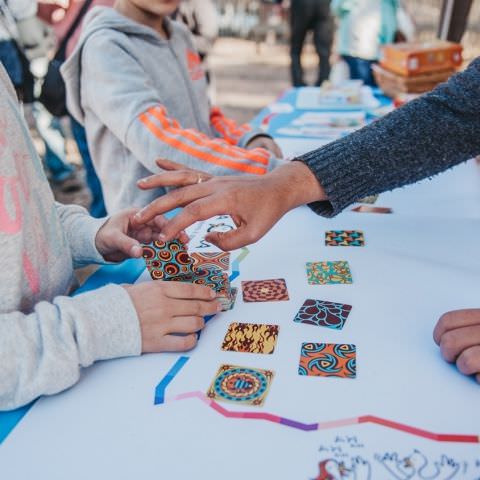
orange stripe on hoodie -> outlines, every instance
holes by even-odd
[[[201,147],[206,147],[220,154],[223,154],[234,158],[252,161],[263,165],[268,166],[270,156],[269,152],[263,149],[244,150],[238,147],[222,144],[218,144],[219,140],[211,139],[206,135],[191,129],[182,129],[177,121],[168,117],[165,108],[161,107],[152,107],[147,112],[159,121],[164,129],[173,134],[187,139]]]
[[[262,175],[267,172],[266,168],[252,165],[244,164],[218,157],[206,152],[199,150],[184,143],[177,138],[173,138],[169,136],[149,118],[148,113],[140,114],[139,119],[146,127],[157,138],[166,144],[193,157],[222,167],[257,175]]]
[[[233,120],[227,118],[219,108],[216,107],[211,109],[210,116],[210,121],[212,125],[218,132],[221,135],[230,143],[237,144],[241,137],[247,132],[251,131],[251,127],[247,125],[238,126]]]

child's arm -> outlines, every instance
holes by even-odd
[[[83,207],[75,205],[64,205],[57,203],[56,207],[65,237],[71,252],[74,268],[94,263],[103,264],[109,262],[118,262],[130,257],[137,258],[142,257],[142,250],[141,243],[150,243],[161,231],[167,220],[162,216],[158,216],[146,226],[137,226],[132,219],[139,209],[133,208],[123,210],[109,217],[98,219],[92,218]],[[183,231],[178,238],[182,241],[188,243],[188,238]]]
[[[279,162],[263,149],[245,150],[220,139],[213,139],[193,129],[186,129],[170,116],[164,107],[157,88],[150,84],[144,71],[137,59],[132,56],[116,41],[104,42],[101,37],[93,36],[85,43],[82,62],[82,90],[83,102],[93,113],[136,157],[150,172],[159,172],[154,161],[159,158],[168,158],[188,167],[208,172],[214,175],[236,175],[248,173],[261,175],[274,168]],[[68,72],[64,70],[64,75],[68,76]],[[108,63],[103,60],[109,58]]]
[[[71,251],[74,265],[75,268],[94,263],[100,264],[105,263],[105,260],[96,247],[95,239],[99,230],[108,218],[98,219],[91,217],[84,208],[76,205],[64,205],[56,202],[56,209],[66,236],[66,239]]]
[[[258,138],[261,137],[267,138],[273,141],[272,137],[259,128],[253,128],[247,124],[239,125],[233,120],[224,115],[220,108],[216,107],[212,107],[210,114],[210,120],[212,128],[216,136],[223,139],[229,144],[238,146],[242,148],[251,148],[252,142]],[[277,154],[277,152],[272,153]]]
[[[30,402],[41,395],[52,395],[68,388],[78,381],[82,367],[88,367],[96,361],[136,355],[151,352],[184,351],[195,347],[198,337],[197,332],[205,327],[204,317],[217,313],[220,309],[215,292],[206,286],[171,282],[156,281],[130,286],[111,285],[72,298],[61,296],[55,298],[52,303],[40,302],[36,304],[32,313],[28,315],[18,311],[0,314],[0,411],[13,409]]]
[[[0,411],[16,408],[29,402],[41,395],[55,394],[69,387],[78,381],[81,367],[86,367],[98,360],[141,354],[141,341],[139,323],[135,309],[126,290],[118,285],[110,285],[97,290],[72,298],[60,296],[55,298],[52,303],[40,302],[35,305],[33,312],[27,315],[18,311],[0,314]]]

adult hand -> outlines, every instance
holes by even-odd
[[[246,147],[248,150],[252,150],[256,148],[263,148],[269,151],[277,158],[283,158],[283,153],[281,149],[277,143],[269,136],[260,135],[255,137],[248,143]]]
[[[159,238],[164,241],[173,239],[183,230],[197,221],[208,219],[216,215],[229,214],[237,225],[237,229],[229,232],[210,232],[205,239],[224,250],[232,250],[256,242],[289,210],[306,203],[325,199],[325,193],[314,175],[308,167],[299,161],[295,161],[280,167],[264,176],[242,176],[208,177],[204,180],[198,175],[205,175],[196,171],[185,169],[177,165],[178,170],[152,176],[138,182],[139,188],[146,189],[173,186],[181,187],[157,199],[135,215],[135,222],[141,225],[147,223],[156,216],[177,207],[185,207],[180,213],[166,223]],[[163,168],[163,161],[159,161],[158,165]],[[167,163],[172,167],[172,162]]]
[[[197,343],[197,332],[205,327],[205,322],[203,317],[217,313],[221,310],[220,304],[215,299],[217,294],[206,286],[175,282],[164,282],[159,280],[130,286],[124,286],[128,293],[136,310],[139,319],[142,339],[142,353],[147,353],[173,351],[183,351],[192,349]]]
[[[467,309],[449,312],[443,315],[438,322],[434,330],[434,340],[440,347],[442,355],[447,362],[456,363],[457,368],[465,375],[473,375],[480,384],[480,309]]]
[[[162,216],[155,216],[146,223],[142,225],[138,225],[132,221],[134,216],[138,209],[128,209],[111,216],[98,231],[95,240],[96,248],[106,261],[115,262],[121,261],[127,258],[132,257],[137,258],[141,257],[143,252],[140,243],[149,243],[153,240],[157,239],[158,235],[166,224],[167,220]],[[187,244],[188,238],[185,232],[181,232],[179,236],[180,240]]]

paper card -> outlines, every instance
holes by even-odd
[[[307,279],[309,284],[311,285],[344,284],[349,284],[353,283],[350,268],[347,261],[325,261],[321,262],[307,262],[306,266],[307,272]]]
[[[365,242],[364,235],[362,231],[352,230],[334,230],[330,231],[327,231],[325,235],[325,246],[364,246]]]
[[[277,102],[272,104],[268,107],[270,111],[270,112],[278,114],[286,114],[291,113],[294,111],[294,107],[290,104],[285,102]]]
[[[362,111],[340,112],[307,112],[302,114],[291,122],[291,125],[312,125],[333,128],[344,128],[361,127],[365,125],[366,121],[366,113]]]
[[[311,299],[307,299],[302,306],[294,318],[294,322],[326,327],[332,329],[341,330],[344,326],[347,319],[351,311],[352,307],[351,305]]]
[[[215,400],[261,406],[264,402],[269,390],[274,375],[274,371],[228,365],[222,365],[219,369],[210,387],[207,392],[208,397]]]
[[[230,253],[226,252],[194,252],[190,254],[193,261],[193,270],[216,268],[228,272],[230,265]]]
[[[321,376],[328,377],[332,376],[346,378],[356,378],[356,346],[351,344],[308,343],[303,343],[301,349],[301,354],[299,367],[298,371],[299,375],[312,376]]]
[[[235,322],[230,324],[222,345],[222,350],[247,353],[268,354],[273,354],[277,340],[279,328],[278,325],[257,324],[247,323],[239,323]]]
[[[388,207],[378,207],[366,205],[361,205],[352,209],[353,212],[362,213],[368,213],[385,214],[389,214],[394,213],[392,209]]]
[[[285,301],[289,300],[289,297],[286,283],[284,279],[269,279],[271,280],[249,281],[244,281],[240,284],[242,285],[243,297],[244,302],[258,302],[281,301]]]
[[[156,241],[147,245],[143,245],[143,255],[149,272],[153,280],[163,280],[180,275],[191,274],[193,262],[188,253],[185,246],[180,240],[176,239],[168,242],[164,242]]]
[[[277,130],[277,134],[286,136],[301,137],[306,137],[315,138],[324,141],[325,143],[334,141],[342,136],[342,132],[337,130],[328,130],[324,128],[303,126],[297,127],[282,127]],[[343,132],[343,135],[346,135],[350,132]]]
[[[209,233],[216,232],[226,232],[234,230],[236,227],[234,222],[229,215],[219,215],[206,220],[197,222],[187,229],[187,233],[190,238],[189,247],[189,253],[198,252],[222,252],[219,248],[205,240],[205,236]]]

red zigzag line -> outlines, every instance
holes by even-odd
[[[232,411],[227,409],[208,397],[203,393],[198,391],[181,394],[165,400],[168,402],[177,401],[192,398],[196,398],[200,400],[218,413],[227,418],[262,420],[278,424],[305,431],[309,431],[324,430],[357,424],[370,423],[400,431],[416,436],[439,442],[445,442],[468,443],[476,444],[480,443],[480,436],[474,435],[439,434],[378,417],[372,415],[368,415],[347,419],[343,419],[319,423],[307,424],[275,415],[267,412],[244,412]]]

